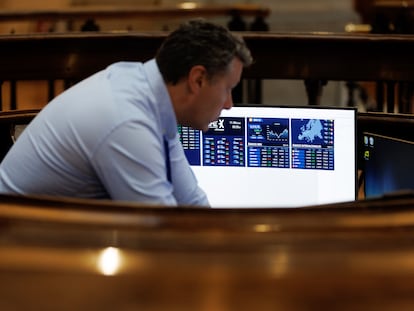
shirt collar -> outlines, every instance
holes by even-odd
[[[144,69],[148,78],[148,82],[151,88],[155,98],[156,105],[155,105],[158,113],[158,117],[161,123],[165,136],[169,139],[171,139],[177,135],[177,122],[171,99],[166,86],[157,64],[154,58],[144,63]]]

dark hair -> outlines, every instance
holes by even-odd
[[[175,84],[187,75],[192,67],[197,65],[201,65],[205,67],[210,78],[226,71],[230,63],[235,57],[239,58],[245,67],[252,63],[252,58],[249,50],[245,44],[242,38],[232,33],[225,27],[208,22],[202,19],[195,19],[187,22],[183,24],[176,30],[171,33],[164,41],[158,51],[155,58],[161,73],[166,83]]]

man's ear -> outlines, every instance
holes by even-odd
[[[196,65],[191,68],[188,75],[188,80],[189,88],[192,93],[198,93],[202,86],[205,81],[206,75],[207,73],[205,67],[201,65]]]

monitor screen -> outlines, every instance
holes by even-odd
[[[364,156],[364,183],[365,197],[370,198],[379,197],[388,194],[394,193],[411,192],[414,188],[414,179],[413,175],[414,169],[414,142],[399,139],[372,133],[363,132],[364,148],[363,152]]]
[[[350,108],[311,106],[293,107],[245,106],[223,111],[218,120],[211,123],[208,131],[203,132],[179,125],[179,132],[186,156],[198,180],[200,186],[206,193],[212,207],[224,208],[261,207],[297,207],[356,200],[356,109]]]

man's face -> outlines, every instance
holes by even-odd
[[[193,113],[192,118],[191,127],[205,131],[208,130],[208,126],[210,122],[217,120],[220,114],[223,109],[229,109],[233,106],[232,93],[233,88],[239,83],[243,67],[242,63],[238,58],[234,58],[226,72],[220,75],[216,76],[209,80],[205,75],[201,84],[200,91],[195,100],[192,113]]]

